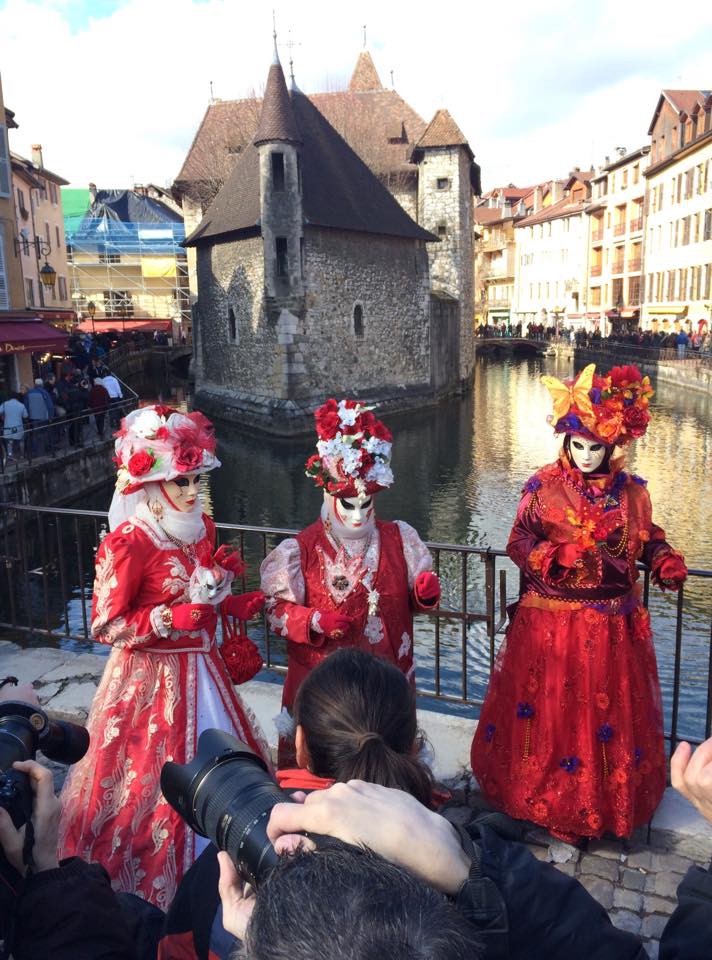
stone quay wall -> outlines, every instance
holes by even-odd
[[[112,439],[102,441],[97,441],[82,448],[65,453],[55,459],[51,457],[38,457],[31,465],[27,464],[0,474],[0,502],[49,506],[60,506],[115,479],[115,466],[112,460],[114,449]]]

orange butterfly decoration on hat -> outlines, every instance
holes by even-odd
[[[557,378],[546,375],[541,377],[541,381],[549,391],[553,400],[553,420],[554,424],[564,417],[573,406],[585,418],[595,418],[589,393],[592,387],[595,370],[595,364],[589,364],[580,373],[572,385],[568,385]]]

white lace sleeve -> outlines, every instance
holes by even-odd
[[[409,588],[413,588],[415,580],[419,573],[432,569],[432,558],[427,548],[414,528],[404,521],[395,521],[399,529],[403,545],[403,550],[408,572],[408,578]]]
[[[284,600],[303,605],[305,600],[305,588],[301,565],[300,549],[297,540],[293,538],[288,538],[281,542],[275,549],[271,551],[263,561],[260,568],[261,582],[261,589],[267,597]]]

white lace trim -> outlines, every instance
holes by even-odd
[[[271,551],[263,561],[260,568],[261,584],[261,589],[267,597],[271,597],[303,605],[305,600],[305,586],[301,566],[301,556],[298,541],[294,538],[287,538]]]
[[[400,531],[403,547],[403,552],[407,567],[409,588],[413,588],[417,576],[421,573],[432,569],[432,558],[428,550],[415,529],[406,522],[397,520],[396,523]]]

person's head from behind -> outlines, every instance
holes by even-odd
[[[332,840],[328,849],[298,853],[282,860],[259,890],[247,929],[245,942],[238,956],[252,960],[313,960],[316,956],[335,960],[476,960],[481,954],[476,932],[445,896],[371,851]]]
[[[432,776],[428,768],[416,757],[422,743],[418,732],[414,692],[406,677],[392,664],[359,650],[346,648],[334,652],[313,670],[302,683],[295,700],[296,752],[298,765],[319,776],[345,782],[355,779],[405,790],[426,805],[431,805]]]

